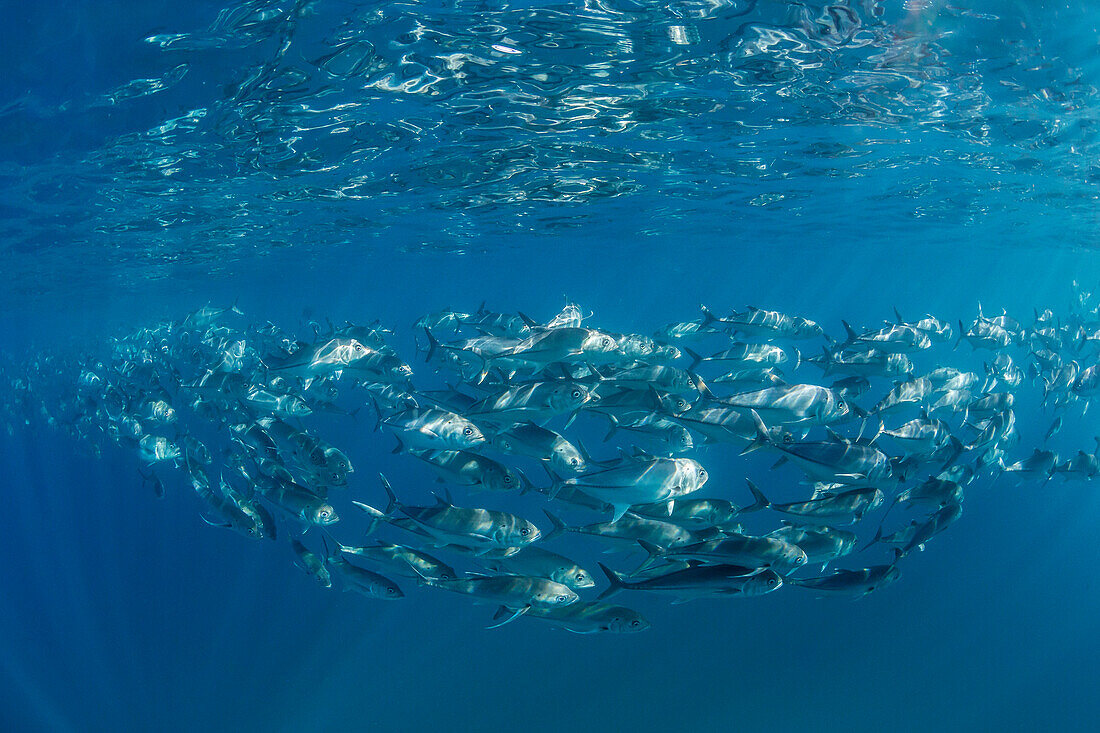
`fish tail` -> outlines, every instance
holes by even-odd
[[[609,429],[603,440],[606,442],[610,440],[618,431],[620,426],[619,420],[612,414],[608,413],[607,416],[609,420]]]
[[[746,513],[758,511],[766,508],[770,506],[770,502],[759,488],[753,481],[746,479],[747,485],[755,500],[754,503],[742,509],[740,513]]]
[[[762,419],[755,410],[750,410],[756,430],[756,437],[741,451],[740,455],[744,455],[767,445],[771,445],[773,441]]]
[[[440,343],[428,328],[423,328],[428,338],[429,346],[425,358],[426,363],[431,361],[440,345]]]
[[[638,539],[637,543],[647,554],[646,558],[634,572],[640,573],[654,566],[662,559],[665,552],[664,548],[644,540]]]
[[[545,541],[561,535],[569,529],[562,520],[548,510],[543,510],[545,515],[548,517],[552,525],[552,529],[542,537]]]
[[[485,628],[492,629],[498,628],[514,620],[528,611],[532,606],[526,605],[518,609],[512,610],[502,605],[492,619],[497,622]],[[498,618],[502,617],[501,611],[505,612],[506,618],[499,622]]]
[[[368,536],[374,532],[379,522],[388,520],[388,516],[381,511],[365,503],[353,500],[352,503],[369,515],[371,522],[365,534]]]
[[[599,567],[603,571],[607,578],[610,586],[598,596],[597,600],[604,600],[614,595],[620,591],[626,588],[626,586],[619,575],[602,563],[598,563]]]
[[[856,341],[858,337],[851,326],[847,321],[843,320],[841,322],[845,330],[848,342],[852,342]]]
[[[684,347],[684,351],[692,360],[691,364],[688,367],[687,371],[694,371],[704,358],[693,350],[687,347]]]
[[[392,515],[399,506],[399,502],[394,492],[390,483],[383,473],[379,473],[380,482],[387,496],[388,501],[385,513],[386,517]]]

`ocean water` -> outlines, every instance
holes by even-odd
[[[1095,481],[1019,480],[987,469],[968,486],[961,519],[899,563],[901,579],[861,599],[825,598],[793,585],[759,597],[704,599],[673,605],[667,596],[625,591],[614,597],[650,621],[644,633],[576,635],[525,617],[490,631],[495,606],[398,580],[407,597],[392,604],[322,587],[295,566],[288,541],[301,527],[281,519],[278,541],[259,541],[206,524],[184,468],[158,464],[166,495],[157,499],[135,451],[39,411],[74,390],[72,364],[106,356],[118,339],[213,304],[312,339],[309,322],[381,322],[422,389],[444,384],[417,348],[416,319],[439,310],[521,312],[544,324],[572,301],[591,314],[584,326],[637,334],[698,317],[701,303],[721,315],[751,305],[809,317],[842,342],[846,320],[858,330],[930,313],[955,325],[1004,311],[1027,325],[1046,307],[1065,325],[1079,312],[1074,287],[1100,289],[1097,9],[1087,2],[700,0],[696,2],[341,2],[333,1],[6,3],[0,35],[0,376],[0,464],[6,520],[0,534],[0,731],[324,731],[825,730],[862,731],[1089,730],[1100,714],[1092,677],[1100,648],[1100,591],[1094,571],[1100,498]],[[348,454],[355,468],[346,491],[332,492],[341,542],[359,542],[368,524],[350,500],[385,506],[376,474],[383,471],[404,500],[423,503],[443,488],[417,459],[398,454],[361,391],[345,390],[340,403],[356,415],[314,413],[300,422]],[[1100,409],[1044,407],[1042,381],[1027,379],[1016,390],[1017,445],[1005,449],[1008,464],[1045,445],[1065,457],[1095,448]],[[778,502],[808,498],[799,471],[724,443],[691,451],[711,475],[702,494],[747,504],[746,476]],[[581,560],[605,589],[596,561],[627,571],[644,555],[569,535],[547,546]],[[544,498],[450,488],[456,503],[518,512],[548,531]],[[982,373],[994,354],[951,341],[913,356],[918,373],[946,364]],[[566,432],[598,456],[615,455],[601,420],[584,415]],[[833,563],[849,569],[891,562],[889,549],[877,545]],[[745,517],[746,532],[767,532],[782,517],[768,511]],[[806,363],[790,376],[828,386],[833,377]],[[10,381],[30,369],[40,375],[28,399]],[[864,544],[877,530],[882,508],[854,527]],[[881,377],[860,404],[869,409],[892,385]],[[1063,430],[1043,444],[1055,415],[1064,416]],[[1026,370],[1029,347],[1007,350]],[[448,556],[460,570],[476,569],[470,558]],[[319,530],[300,537],[320,552]],[[799,344],[809,358],[826,342]],[[228,433],[207,426],[212,446]],[[525,463],[534,484],[548,479]]]

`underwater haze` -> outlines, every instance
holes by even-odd
[[[698,730],[883,731],[1089,730],[1100,716],[1093,676],[1100,651],[1100,585],[1094,573],[1100,485],[1100,307],[1100,10],[1091,3],[961,0],[465,2],[63,0],[4,4],[0,57],[0,456],[6,521],[0,535],[0,731],[691,731]],[[532,546],[573,559],[595,582],[569,585],[530,569]],[[382,542],[440,559],[460,577],[347,552]],[[505,439],[554,431],[587,465],[569,473],[559,451],[526,454]],[[827,557],[792,539],[795,530],[852,539]],[[615,622],[569,627],[563,615],[615,604]],[[701,498],[727,503],[723,522],[679,514]],[[456,525],[437,522],[440,506],[494,511]],[[885,580],[834,587],[867,567]],[[646,533],[622,524],[646,516]]]

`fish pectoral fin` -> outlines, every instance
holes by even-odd
[[[526,605],[516,610],[504,620],[486,627],[488,629],[498,628],[509,623],[527,612],[531,607],[530,605]],[[498,616],[501,615],[498,611]]]
[[[614,514],[612,522],[617,522],[626,513],[631,509],[631,505],[627,504],[612,504]]]
[[[225,528],[231,528],[232,524],[228,522],[220,523],[215,522],[208,519],[204,516],[200,514],[200,519],[207,524],[211,526]]]

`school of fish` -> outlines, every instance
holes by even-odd
[[[738,599],[780,591],[859,598],[896,582],[908,558],[961,518],[964,497],[977,479],[1091,481],[1100,471],[1096,444],[1064,457],[1044,447],[1020,451],[1014,409],[1017,393],[1030,388],[1052,420],[1044,446],[1072,415],[1083,415],[1100,391],[1100,300],[1074,283],[1069,313],[1036,310],[1026,325],[1003,312],[954,323],[930,315],[861,329],[842,321],[844,339],[834,339],[811,319],[755,307],[666,325],[650,336],[602,331],[573,303],[546,324],[519,313],[443,311],[425,316],[412,327],[417,356],[405,362],[391,345],[397,336],[382,326],[309,322],[306,341],[270,322],[250,322],[238,308],[205,307],[180,319],[136,331],[74,358],[41,353],[0,366],[0,417],[10,432],[39,420],[67,432],[98,454],[110,445],[133,451],[141,462],[139,481],[160,497],[174,484],[193,491],[196,514],[209,525],[287,546],[286,557],[325,588],[338,587],[377,600],[400,600],[416,585],[426,593],[449,591],[498,607],[489,629],[525,617],[581,634],[639,632],[651,626],[641,612],[608,601],[647,591],[680,603],[699,598]],[[389,434],[397,455],[423,463],[438,479],[436,485],[392,486],[382,466],[366,470],[309,426],[317,412],[339,416],[356,430]],[[710,484],[705,459],[716,451],[774,456],[775,479],[747,478],[743,486]],[[577,536],[617,565],[576,561],[554,549],[564,534]],[[523,516],[493,508],[502,492],[523,498]],[[949,366],[953,353],[982,364],[977,370]],[[339,523],[353,514],[366,528],[351,535]],[[432,384],[432,390],[413,386],[414,365]]]

